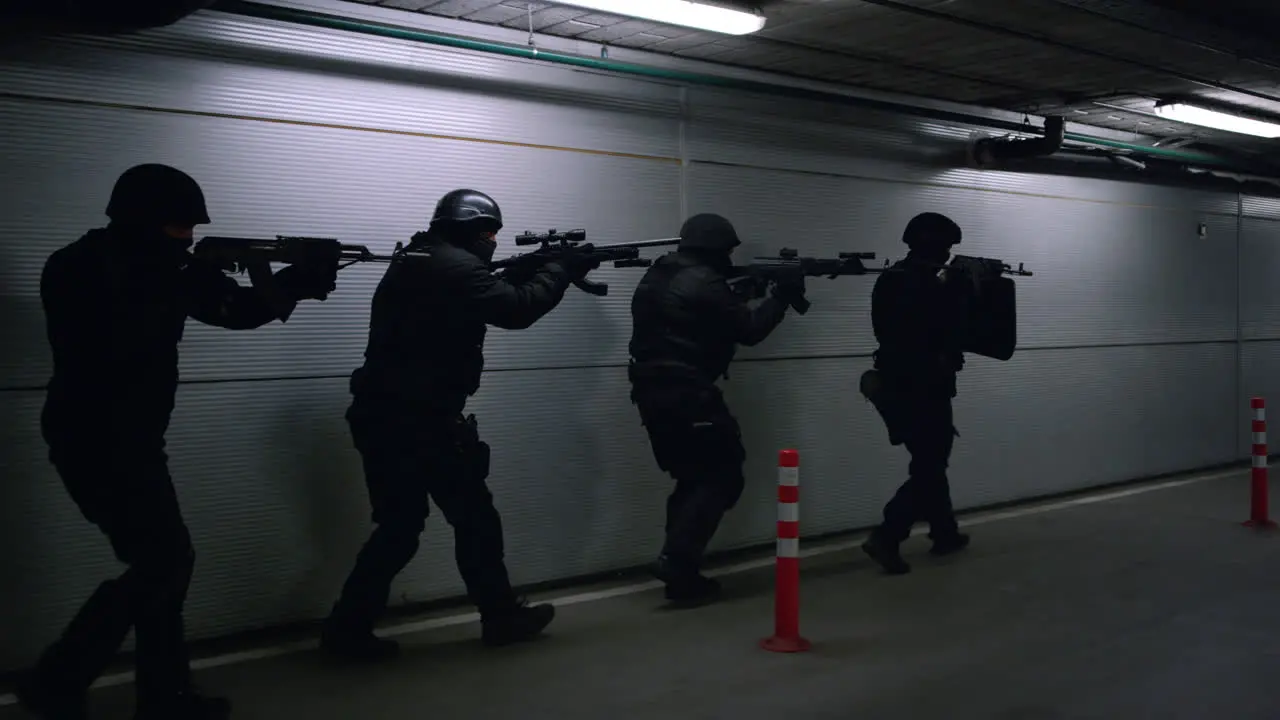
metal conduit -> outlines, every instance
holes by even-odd
[[[957,124],[1022,133],[1037,130],[1022,123],[871,98],[866,98],[779,84],[655,67],[544,50],[532,47],[499,43],[344,17],[321,12],[269,5],[243,0],[219,0],[212,9],[236,15],[285,22],[312,27],[352,32],[380,37],[546,62],[672,82],[676,84],[717,88],[850,106]],[[1240,172],[1257,173],[1255,168],[1244,167],[1237,161],[1212,154],[1131,143],[1066,131],[1065,141],[1123,151],[1145,157]]]

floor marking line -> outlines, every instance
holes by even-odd
[[[959,519],[961,528],[1036,515],[1079,506],[1099,503],[1246,473],[1248,468],[1227,470],[1061,500],[1030,504],[1024,507],[978,513],[971,517]],[[314,639],[234,652],[191,661],[191,669],[197,671],[272,658],[312,649],[317,645]],[[642,593],[663,587],[661,582],[652,580],[608,589],[573,594],[545,600],[559,607],[582,604]],[[468,613],[408,622],[381,629],[377,634],[384,637],[401,636],[472,623],[480,620],[477,612]],[[851,539],[827,543],[799,552],[803,559],[856,549],[866,538],[865,532]],[[742,562],[708,571],[707,575],[717,577],[766,568],[775,563],[775,558],[767,557]],[[103,676],[91,686],[95,689],[122,685],[134,681],[134,672],[125,672]],[[14,694],[0,695],[0,707],[16,704]],[[926,527],[916,527],[912,536],[928,532]]]

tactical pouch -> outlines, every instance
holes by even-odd
[[[491,447],[479,438],[476,417],[472,414],[465,417],[459,417],[455,430],[455,441],[462,472],[469,478],[476,480],[483,480],[487,478],[490,471],[491,457]]]
[[[885,424],[891,445],[895,446],[903,444],[904,440],[903,412],[904,408],[900,397],[886,383],[882,374],[878,370],[872,369],[862,373],[859,389],[862,395],[873,405]]]
[[[465,460],[468,476],[475,480],[482,481],[489,477],[491,460],[491,448],[485,441],[476,441],[465,453]]]

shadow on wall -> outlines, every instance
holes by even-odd
[[[298,536],[295,540],[296,576],[292,588],[281,589],[280,608],[290,619],[297,610],[313,609],[321,613],[327,600],[335,597],[369,530],[370,517],[362,471],[343,413],[333,413],[334,402],[311,398],[298,405],[273,407],[274,421],[270,443],[293,447],[296,461],[283,469],[281,476],[263,480],[278,483],[283,496],[283,502],[299,520]]]
[[[44,386],[48,378],[44,373],[50,365],[48,344],[45,340],[44,316],[38,291],[19,297],[12,295],[0,296],[0,392],[17,388],[31,389]]]
[[[620,483],[603,482],[603,476],[585,475],[583,485],[571,491],[581,499],[582,507],[578,512],[558,514],[556,521],[568,538],[576,538],[577,542],[567,546],[577,555],[573,559],[575,568],[599,565],[603,558],[626,557],[631,548],[617,547],[621,536],[609,532],[609,522],[599,517],[595,509],[612,505],[624,508],[643,508],[654,504],[653,496],[640,478],[626,478]],[[591,428],[591,417],[599,415],[594,409],[597,405],[617,403],[619,398],[609,397],[623,388],[630,389],[625,366],[607,372],[618,374],[619,382],[609,382],[606,375],[599,372],[577,372],[566,387],[573,387],[570,401],[564,409],[550,408],[546,422],[557,424],[564,422],[549,413],[566,412],[574,418],[566,424],[581,429],[573,440],[573,456],[565,458],[565,462],[593,468],[616,467],[619,459],[613,455],[607,441],[626,431],[622,428]],[[586,298],[586,307],[579,310],[583,327],[602,327],[610,320],[597,298]],[[608,292],[632,294],[634,288],[611,284]],[[635,414],[635,428],[640,427],[639,416]],[[629,395],[622,402],[629,404]]]
[[[7,580],[0,602],[0,673],[27,664],[45,643],[50,642],[98,583],[119,572],[108,543],[96,527],[85,521],[65,491],[47,460],[47,451],[40,435],[39,418],[44,399],[44,391],[8,391],[0,391],[0,442],[5,449],[0,492],[0,575]]]
[[[34,584],[31,580],[37,573],[36,556],[23,550],[34,546],[36,530],[30,518],[19,514],[29,510],[38,503],[37,483],[42,480],[27,463],[20,463],[12,450],[30,439],[30,429],[23,427],[29,420],[29,414],[19,405],[25,405],[20,393],[0,391],[0,447],[6,447],[3,470],[3,477],[0,481],[0,534],[0,576],[16,582],[7,583],[7,588],[0,598],[0,613],[4,618],[5,631],[33,626],[32,603],[24,601]],[[0,632],[7,640],[13,637],[7,632]]]

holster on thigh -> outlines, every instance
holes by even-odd
[[[699,388],[686,385],[663,386],[655,383],[647,387],[637,388],[638,405],[643,423],[649,436],[656,461],[660,468],[676,477],[708,473],[724,474],[727,468],[740,467],[746,457],[739,425],[726,406],[720,393],[714,386]]]
[[[473,413],[464,418],[459,417],[455,427],[452,451],[457,454],[458,472],[471,481],[484,481],[489,476],[491,468],[491,447],[479,438],[477,421]]]
[[[891,445],[901,445],[905,442],[908,432],[908,423],[906,417],[906,403],[900,392],[888,381],[880,371],[872,369],[862,373],[859,385],[860,392],[873,405],[886,427]]]

